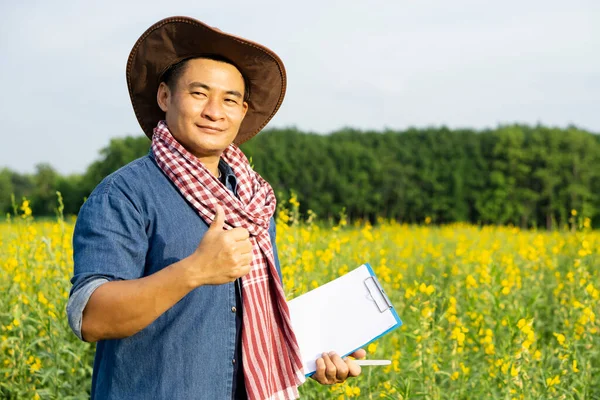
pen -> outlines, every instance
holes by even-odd
[[[389,365],[391,364],[391,360],[379,360],[368,359],[364,360],[352,360],[360,366],[378,366]]]

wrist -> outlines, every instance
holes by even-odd
[[[198,257],[195,252],[189,256],[183,259],[177,263],[180,270],[182,274],[182,279],[185,285],[191,290],[196,288],[205,284],[203,278],[200,273],[199,262]]]

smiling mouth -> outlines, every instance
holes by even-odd
[[[224,131],[224,129],[203,125],[197,125],[196,123],[197,128],[205,132],[214,133],[219,133],[223,131]]]

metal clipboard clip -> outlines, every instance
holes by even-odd
[[[392,308],[393,307],[388,297],[375,276],[370,276],[363,281],[369,293],[369,298],[375,302],[380,312],[382,313]]]

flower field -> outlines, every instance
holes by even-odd
[[[447,226],[405,225],[390,221],[381,221],[372,227],[369,223],[346,224],[344,219],[334,227],[312,222],[297,223],[297,210],[292,200],[291,210],[278,213],[278,246],[286,292],[291,299],[368,261],[372,265],[404,323],[403,327],[368,345],[369,357],[393,360],[390,367],[363,367],[363,375],[342,385],[323,387],[310,380],[301,387],[302,398],[463,399],[600,399],[600,232],[591,230],[589,220],[573,217],[573,229],[558,232],[524,231],[511,227],[481,227],[457,224]],[[73,219],[34,220],[26,201],[15,214],[0,224],[0,399],[65,399],[89,397],[94,346],[78,341],[68,327],[65,311],[72,271],[71,237],[74,223]],[[349,330],[361,321],[347,321]]]

